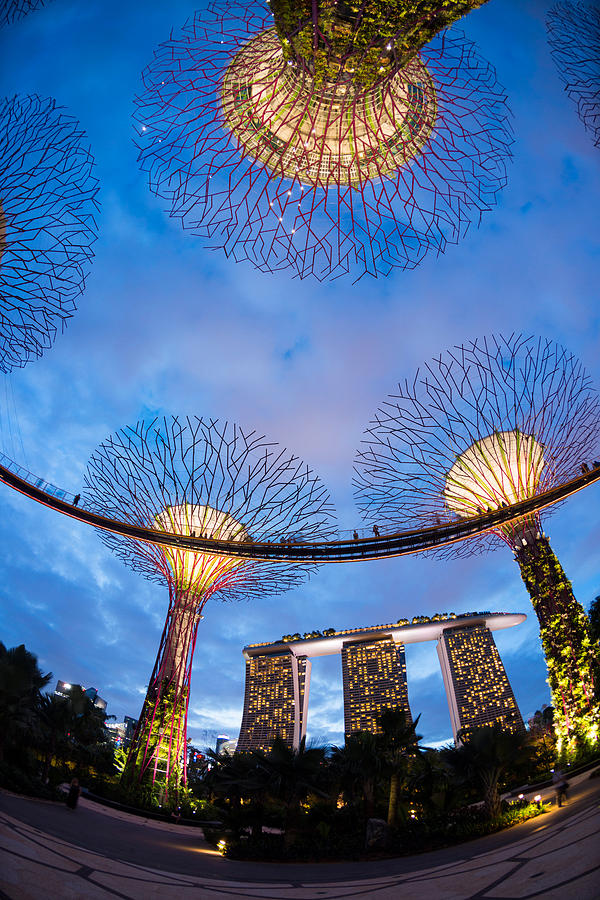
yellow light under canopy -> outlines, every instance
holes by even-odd
[[[448,509],[462,517],[469,517],[487,509],[496,509],[505,504],[509,505],[532,497],[536,494],[545,462],[542,447],[533,436],[522,433],[518,428],[512,431],[496,432],[477,441],[457,457],[446,478],[444,497]]]
[[[204,537],[209,539],[246,542],[250,537],[244,526],[227,513],[206,506],[187,504],[176,506],[169,506],[155,517],[155,526],[162,531],[188,536]],[[193,588],[195,592],[200,593],[209,588],[216,578],[220,578],[233,569],[245,564],[248,560],[214,553],[191,551],[163,545],[162,550],[172,570],[175,582],[180,589]]]

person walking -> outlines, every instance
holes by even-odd
[[[553,774],[553,782],[555,789],[558,808],[562,806],[564,800],[566,803],[567,797],[568,783],[563,773],[560,769],[556,769]]]
[[[78,801],[80,794],[80,788],[79,783],[77,778],[73,778],[70,785],[66,800],[66,804],[68,808],[74,810],[77,806]]]

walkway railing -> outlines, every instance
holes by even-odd
[[[216,540],[174,534],[106,518],[75,503],[77,495],[58,487],[35,475],[0,453],[0,481],[36,501],[61,513],[101,529],[135,539],[199,552],[203,551],[244,558],[271,559],[326,563],[364,560],[413,554],[448,545],[490,530],[525,515],[530,514],[562,501],[600,479],[600,465],[561,485],[530,499],[467,519],[463,519],[426,528],[372,535],[364,527],[353,531],[340,531],[333,540],[304,542],[266,542],[260,543]]]

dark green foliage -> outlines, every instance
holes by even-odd
[[[600,720],[600,705],[596,697],[596,679],[600,666],[600,649],[591,636],[589,620],[574,596],[571,584],[567,578],[547,539],[543,537],[522,547],[516,554],[523,580],[529,592],[540,626],[540,635],[546,659],[554,709],[554,722],[559,754],[571,758],[583,747],[597,745]]]
[[[38,667],[37,658],[22,645],[9,650],[0,642],[0,764],[4,759],[8,766],[1,776],[4,786],[29,794],[45,797],[54,796],[53,786],[72,777],[76,768],[78,773],[91,769],[108,772],[112,769],[113,750],[105,724],[106,715],[94,705],[81,688],[73,687],[70,699],[40,693],[51,679],[51,673],[43,674]]]
[[[334,747],[329,766],[332,778],[348,803],[363,805],[362,813],[366,819],[374,816],[375,806],[376,786],[383,773],[384,763],[382,756],[379,752],[379,742],[377,736],[369,732],[357,732],[347,737],[344,747]]]
[[[411,791],[414,803],[413,807],[420,823],[427,819],[430,830],[443,832],[456,810],[460,810],[467,802],[475,802],[479,799],[477,790],[465,777],[453,770],[444,757],[445,750],[440,751],[428,750],[421,754],[411,782]]]
[[[159,802],[178,805],[180,795],[183,790],[184,773],[182,763],[172,751],[170,740],[164,736],[182,734],[185,728],[188,689],[181,689],[176,682],[165,679],[148,693],[140,718],[142,723],[140,733],[135,742],[136,752],[132,752],[128,758],[123,774],[123,780],[127,783],[152,783],[152,796]],[[169,771],[168,784],[164,774]]]
[[[387,854],[398,855],[433,849],[493,832],[540,813],[537,807],[500,803],[499,792],[534,780],[537,763],[527,735],[505,731],[500,727],[472,730],[461,747],[422,751],[418,746],[417,723],[408,722],[402,710],[388,710],[381,718],[382,734],[358,733],[349,737],[344,748],[333,748],[328,757],[322,749],[301,747],[296,752],[278,740],[270,753],[256,752],[225,757],[212,754],[213,768],[205,780],[223,813],[223,828],[214,831],[208,839],[226,842],[226,855],[236,859],[304,860],[373,858],[364,848],[367,818],[383,818],[390,810],[390,796],[395,778],[394,819]],[[539,712],[547,726],[552,714]],[[278,832],[264,832],[266,826]]]
[[[594,641],[600,644],[600,596],[596,596],[590,605],[588,612],[588,617],[590,625],[590,632]]]
[[[128,783],[121,781],[117,772],[111,776],[99,775],[86,777],[86,785],[92,793],[104,799],[135,809],[168,815],[173,812],[177,812],[184,818],[206,821],[219,821],[222,817],[222,811],[205,799],[199,799],[192,790],[182,789],[178,798],[172,797],[165,802],[157,793],[151,784]]]
[[[448,748],[441,751],[442,760],[459,779],[463,779],[465,783],[474,781],[479,785],[487,818],[492,821],[500,818],[501,810],[499,791],[500,779],[505,772],[530,757],[531,749],[524,734],[504,730],[500,724],[492,726],[473,729],[459,735],[463,742],[456,747]]]
[[[227,825],[239,841],[248,829],[254,842],[262,838],[262,827],[266,824],[283,827],[286,848],[296,841],[306,824],[306,812],[301,805],[309,795],[326,796],[322,788],[325,769],[325,748],[307,747],[303,740],[297,750],[292,749],[280,738],[276,738],[268,752],[256,751],[246,754],[236,754],[232,757],[212,755],[213,767],[206,780],[210,789],[216,797],[223,798]]]
[[[43,759],[42,777],[44,781],[49,775],[51,765],[69,762],[80,768],[92,767],[98,771],[111,772],[113,765],[113,747],[105,725],[106,716],[104,712],[95,706],[92,701],[79,686],[73,686],[69,697],[65,698],[54,695],[46,694],[39,697],[33,734],[34,743]]]
[[[420,715],[414,722],[410,722],[402,708],[391,708],[384,711],[378,718],[377,723],[382,732],[379,738],[379,750],[390,779],[387,821],[389,826],[394,826],[397,820],[398,810],[398,804],[402,796],[402,791],[406,786],[409,775],[414,767],[413,763],[420,750],[418,744],[421,738],[416,731]]]
[[[296,834],[293,840],[286,842],[284,834],[264,833],[255,841],[242,837],[231,838],[225,833],[220,833],[227,845],[225,856],[235,859],[290,860],[358,859],[364,853],[364,835],[361,829],[357,829],[355,819],[350,823],[347,816],[332,816],[331,822],[320,821],[312,828],[307,826],[301,834]]]
[[[535,780],[544,780],[551,777],[553,767],[557,758],[556,739],[554,728],[554,708],[544,704],[528,722],[529,729],[528,734],[529,743],[531,748],[531,760],[532,766],[519,778],[518,769],[516,775],[517,779],[524,783],[531,780],[531,770],[533,769]]]
[[[0,641],[0,762],[6,753],[19,752],[20,745],[24,743],[27,732],[32,728],[35,718],[36,705],[40,690],[48,684],[52,673],[43,674],[38,666],[36,657],[22,645],[8,649]]]
[[[271,0],[270,5],[286,59],[293,61],[313,77],[318,86],[326,82],[348,82],[364,89],[371,86],[405,65],[439,32],[488,0],[413,0],[397,0],[393,3],[388,0],[318,0],[316,21],[311,0]]]
[[[10,791],[28,796],[38,797],[43,799],[56,800],[64,800],[64,795],[52,784],[46,784],[38,777],[30,771],[31,767],[24,768],[7,762],[0,762],[0,786]]]

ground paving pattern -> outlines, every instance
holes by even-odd
[[[290,865],[236,863],[222,858],[204,841],[197,829],[147,821],[93,807],[88,800],[73,814],[61,806],[2,794],[0,798],[0,896],[11,900],[123,898],[130,900],[160,898],[227,900],[308,900],[374,897],[378,900],[453,898],[460,900],[480,898],[571,898],[595,900],[600,896],[600,783],[583,783],[566,809],[557,810],[507,832],[459,846],[414,857],[366,863]]]

